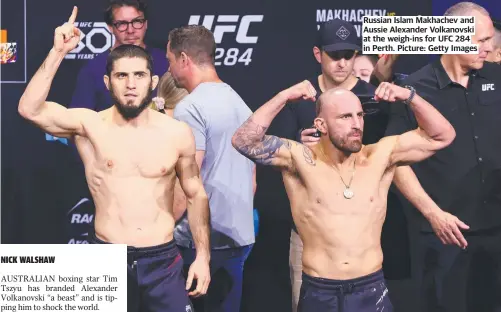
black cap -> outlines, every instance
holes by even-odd
[[[337,18],[321,24],[318,32],[317,47],[325,51],[330,52],[341,50],[354,50],[361,51],[361,41],[358,37],[355,27],[350,23]]]

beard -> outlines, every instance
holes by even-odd
[[[118,111],[125,120],[130,120],[137,117],[142,112],[148,107],[152,100],[152,94],[153,92],[151,83],[148,89],[146,94],[143,98],[138,106],[133,105],[134,100],[129,100],[125,103],[121,102],[117,96],[114,92],[112,85],[110,83],[110,92],[114,105]]]
[[[363,131],[359,130],[355,130],[351,132],[345,137],[337,136],[333,136],[329,135],[329,138],[332,144],[339,150],[347,154],[356,153],[360,151],[362,147],[362,145]],[[359,134],[359,140],[353,141],[348,141],[348,137],[355,134]]]
[[[184,86],[180,81],[180,79],[176,77],[176,76],[172,74],[172,73],[171,71],[171,76],[175,86],[177,87],[175,88],[184,88]]]

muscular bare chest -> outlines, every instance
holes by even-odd
[[[144,140],[135,140],[130,142],[124,141],[117,141],[112,143],[107,146],[109,148],[103,148],[102,156],[100,159],[109,174],[117,175],[151,177],[159,177],[165,175],[173,170],[176,156],[175,147],[169,152],[168,146],[162,145],[149,138]]]
[[[128,130],[110,128],[103,132],[101,136],[91,138],[88,143],[92,145],[93,151],[89,163],[94,164],[90,167],[97,173],[100,172],[107,175],[117,177],[134,177],[157,178],[173,173],[176,160],[178,156],[174,140],[165,135],[160,134],[152,129]]]
[[[380,187],[380,179],[377,179],[375,175],[363,168],[358,168],[354,174],[344,174],[343,178],[335,171],[327,167],[321,169],[320,167],[316,175],[318,178],[313,180],[308,187],[308,193],[310,193],[315,205],[319,209],[327,209],[326,213],[341,214],[362,215],[379,210],[381,204]]]
[[[327,164],[317,161],[315,165],[308,168],[300,168],[300,174],[284,178],[293,206],[297,207],[297,213],[303,217],[314,216],[319,219],[340,216],[355,216],[359,218],[377,219],[384,217],[386,209],[387,193],[391,181],[386,181],[383,170],[375,170],[375,167],[368,163],[357,167],[354,174],[350,171],[341,175]]]

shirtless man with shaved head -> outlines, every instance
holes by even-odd
[[[290,200],[293,218],[304,245],[303,254],[303,280],[299,302],[298,311],[330,311],[361,312],[392,311],[382,271],[381,231],[386,212],[386,198],[396,167],[424,160],[450,144],[455,139],[455,131],[449,122],[431,105],[415,93],[414,89],[401,87],[383,82],[375,92],[375,99],[391,102],[402,101],[411,107],[420,127],[398,136],[385,137],[375,144],[364,146],[362,142],[364,123],[364,115],[360,101],[351,91],[338,88],[329,90],[321,95],[317,101],[317,118],[313,121],[321,136],[319,143],[311,147],[292,141],[265,134],[272,120],[287,103],[301,98],[315,100],[316,92],[310,82],[306,81],[282,91],[262,106],[237,130],[232,139],[233,146],[242,154],[257,163],[276,167],[282,172],[284,183]]]

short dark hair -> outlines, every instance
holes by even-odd
[[[501,31],[501,20],[493,19],[492,19],[494,27],[499,31]]]
[[[104,12],[104,20],[108,26],[113,24],[113,9],[121,7],[126,6],[134,7],[137,10],[143,13],[144,15],[145,20],[148,20],[147,5],[146,1],[144,0],[110,0],[108,1],[108,5],[106,8]]]
[[[318,117],[320,114],[324,105],[324,97],[326,96],[322,97],[322,95],[323,93],[318,96],[318,97],[316,101],[316,116]]]
[[[170,49],[177,59],[182,52],[187,54],[195,63],[199,65],[214,64],[215,60],[216,43],[213,35],[211,31],[205,27],[200,25],[188,25],[171,30],[169,34],[169,39]]]
[[[357,58],[357,57],[361,57],[363,56],[367,57],[374,67],[376,65],[378,61],[378,57],[376,55],[372,54],[359,54],[354,56]]]
[[[106,73],[110,78],[113,68],[114,62],[119,59],[127,57],[131,58],[134,57],[145,59],[147,62],[147,67],[150,72],[150,76],[153,76],[153,59],[151,55],[148,51],[141,47],[136,45],[130,44],[123,44],[113,49],[107,57],[106,66]]]

